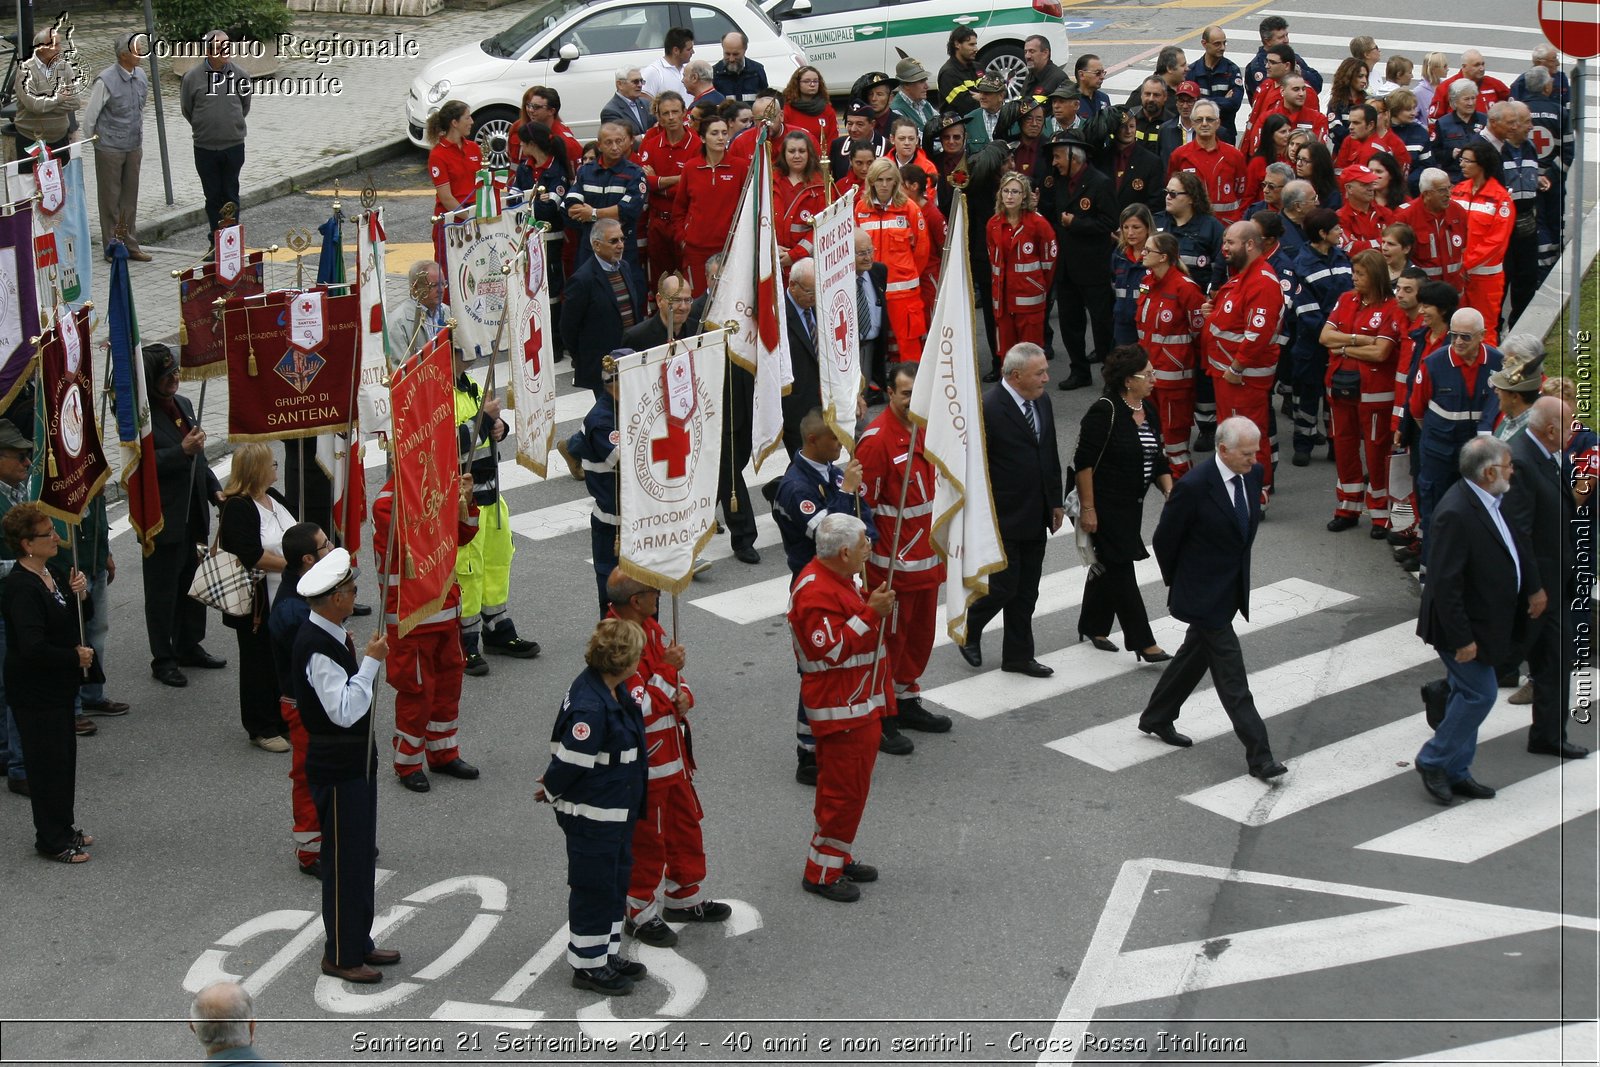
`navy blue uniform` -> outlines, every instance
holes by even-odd
[[[618,484],[616,472],[620,434],[616,427],[614,399],[607,393],[600,397],[585,417],[582,428],[568,439],[568,449],[582,464],[586,489],[593,500],[590,517],[593,564],[597,579],[600,617],[604,617],[609,606],[606,590],[607,579],[618,563],[617,544],[620,522],[618,507]]]
[[[1246,92],[1252,104],[1265,78],[1266,62],[1266,46],[1259,46],[1255,56],[1247,65],[1244,71]],[[1293,65],[1302,76],[1310,89],[1320,95],[1324,84],[1322,75],[1313,67],[1308,64],[1295,53],[1293,57]]]
[[[624,258],[634,269],[640,269],[637,244],[638,224],[646,205],[648,193],[644,171],[625,156],[613,169],[603,166],[598,160],[579,166],[566,196],[566,207],[580,203],[597,209],[616,207],[624,238]],[[590,233],[593,222],[569,223],[572,239],[576,240],[574,272],[593,256]]]
[[[1225,228],[1214,215],[1194,215],[1186,225],[1178,226],[1169,213],[1162,211],[1154,215],[1155,231],[1171,233],[1179,242],[1179,257],[1190,277],[1207,295],[1221,287],[1226,280],[1226,263],[1220,251]],[[1194,416],[1196,427],[1203,441],[1215,432],[1216,408],[1214,380],[1210,374],[1201,373],[1196,376]]]
[[[1186,68],[1185,79],[1194,82],[1201,90],[1203,99],[1216,103],[1220,114],[1220,137],[1231,145],[1236,141],[1237,114],[1245,101],[1245,80],[1243,72],[1239,66],[1224,56],[1214,69],[1207,66],[1207,58],[1203,55]]]
[[[541,782],[566,838],[569,873],[569,964],[579,970],[602,968],[620,947],[633,859],[631,845],[635,824],[642,814],[648,775],[642,711],[629,694],[610,691],[595,668],[588,668],[573,681],[559,711],[551,737],[552,757]]]
[[[1295,391],[1293,447],[1296,452],[1308,454],[1312,451],[1323,404],[1328,355],[1320,340],[1321,331],[1339,296],[1353,288],[1350,258],[1342,247],[1333,244],[1325,257],[1309,244],[1305,244],[1295,261],[1296,284],[1292,299],[1296,324],[1289,380]]]
[[[1456,364],[1448,344],[1423,357],[1423,377],[1428,387],[1428,400],[1418,432],[1418,461],[1415,482],[1420,524],[1424,533],[1424,552],[1427,545],[1426,532],[1433,511],[1446,491],[1460,478],[1458,461],[1461,447],[1480,433],[1490,433],[1499,413],[1498,396],[1487,380],[1502,368],[1503,356],[1495,346],[1483,345],[1483,356],[1477,367],[1471,392],[1466,389],[1465,376]]]
[[[1433,154],[1433,165],[1446,171],[1452,184],[1462,181],[1463,177],[1457,158],[1460,150],[1483,133],[1487,126],[1486,113],[1474,112],[1470,123],[1465,123],[1451,110],[1436,121]]]
[[[1116,347],[1138,343],[1136,324],[1137,306],[1140,284],[1147,273],[1141,259],[1130,260],[1122,248],[1117,248],[1112,251],[1110,262],[1113,293],[1112,321],[1113,325],[1113,341]]]

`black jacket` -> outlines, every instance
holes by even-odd
[[[198,460],[183,451],[182,442],[187,430],[180,429],[158,403],[151,403],[151,425],[164,525],[154,542],[158,546],[209,541],[210,532],[210,505],[222,488],[202,455]],[[175,402],[186,425],[191,429],[197,424],[192,403],[184,396],[175,396]]]
[[[1001,537],[1013,541],[1041,541],[1047,537],[1053,510],[1064,505],[1063,481],[1050,396],[1047,391],[1033,402],[1041,431],[1036,439],[1017,401],[1001,382],[986,392],[983,401],[985,437],[992,495]]]
[[[1059,248],[1058,268],[1074,285],[1110,288],[1111,281],[1107,266],[1115,241],[1119,208],[1113,183],[1092,166],[1084,165],[1081,180],[1074,185],[1053,168],[1039,184],[1039,211],[1054,227]],[[1072,215],[1071,225],[1062,225],[1062,215]]]
[[[815,343],[808,333],[800,312],[786,294],[784,301],[787,319],[787,332],[793,379],[791,390],[782,400],[785,447],[792,455],[802,444],[799,431],[800,420],[811,410],[821,405],[820,388],[820,374]]]
[[[4,619],[6,640],[3,670],[7,701],[13,708],[58,709],[63,716],[71,716],[74,697],[83,679],[76,650],[80,640],[76,611],[72,603],[73,594],[59,574],[53,574],[61,601],[47,589],[42,579],[19,564],[13,568],[0,589],[0,612]]]
[[[248,495],[235,495],[226,497],[219,514],[218,547],[237,556],[246,568],[255,567],[264,553],[261,537],[261,515],[254,501]],[[254,629],[269,616],[271,605],[267,603],[265,575],[256,584],[254,595],[255,616],[222,615],[224,625],[232,629]],[[288,515],[293,525],[293,516],[283,495],[270,486],[266,492]]]
[[[1526,429],[1510,441],[1514,470],[1510,490],[1502,499],[1502,513],[1509,526],[1523,536],[1531,545],[1539,584],[1550,599],[1549,611],[1555,611],[1565,585],[1566,568],[1563,564],[1562,553],[1573,508],[1571,496],[1564,487],[1559,452],[1554,460],[1547,457]]]
[[[1149,555],[1140,533],[1144,499],[1149,484],[1144,480],[1143,451],[1132,411],[1121,398],[1102,398],[1095,401],[1083,415],[1072,466],[1074,471],[1093,469],[1093,497],[1098,528],[1093,536],[1097,554],[1104,563],[1140,561]],[[1147,398],[1142,404],[1147,426],[1151,429],[1157,445],[1151,479],[1171,473],[1162,448],[1156,405]]]
[[[1428,530],[1428,580],[1423,588],[1417,633],[1426,642],[1447,655],[1476,642],[1476,662],[1491,665],[1503,664],[1515,651],[1525,629],[1527,598],[1540,588],[1536,559],[1525,537],[1508,521],[1522,566],[1519,573],[1486,508],[1466,479],[1448,489],[1434,510]]]
[[[1212,630],[1227,627],[1236,612],[1247,619],[1252,545],[1261,519],[1262,466],[1255,465],[1242,477],[1249,514],[1249,535],[1242,536],[1231,494],[1214,459],[1207,457],[1176,483],[1151,540],[1164,581],[1169,587],[1168,603],[1174,618]]]
[[[1142,147],[1136,147],[1120,180],[1116,181],[1113,157],[1104,157],[1101,162],[1102,170],[1111,175],[1116,187],[1116,208],[1119,219],[1122,210],[1134,204],[1142,203],[1154,213],[1164,209],[1165,169],[1161,159]]]
[[[560,328],[562,344],[574,359],[574,384],[582,388],[597,389],[601,387],[601,359],[622,345],[624,326],[611,283],[600,266],[598,258],[592,255],[575,272],[565,288]],[[634,306],[636,321],[642,320],[645,314],[644,285],[635,268],[623,260],[621,269]]]

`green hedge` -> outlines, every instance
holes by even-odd
[[[174,44],[199,41],[204,34],[213,29],[224,29],[233,40],[248,39],[271,44],[278,35],[289,30],[293,20],[292,14],[282,0],[155,0],[154,7],[158,31],[166,40]]]

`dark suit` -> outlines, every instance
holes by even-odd
[[[860,356],[863,373],[869,383],[886,389],[887,383],[887,360],[888,344],[891,333],[886,304],[887,268],[885,264],[874,261],[867,273],[873,292],[873,298],[880,312],[880,324],[878,336],[870,341],[861,340]],[[858,329],[866,329],[866,323],[858,323]],[[857,274],[857,286],[861,277]]]
[[[1557,746],[1564,742],[1570,695],[1570,662],[1563,663],[1562,650],[1570,647],[1570,641],[1564,642],[1562,620],[1568,615],[1562,609],[1565,569],[1561,556],[1572,515],[1572,500],[1565,488],[1559,453],[1552,460],[1527,429],[1510,440],[1514,470],[1510,491],[1502,498],[1503,518],[1531,546],[1539,582],[1549,598],[1548,606],[1538,619],[1530,620],[1525,648],[1533,686],[1532,720],[1529,743]]]
[[[564,305],[560,330],[563,346],[574,358],[574,384],[597,391],[601,389],[601,359],[621,346],[626,326],[612,285],[597,256],[591,256],[575,272],[564,290]],[[620,267],[632,304],[635,323],[645,319],[644,285],[636,269],[623,260]]]
[[[154,549],[142,562],[146,625],[152,656],[152,671],[176,665],[178,658],[194,652],[205,638],[206,606],[187,596],[199,563],[195,545],[209,542],[212,504],[221,487],[202,455],[197,459],[183,451],[182,438],[197,424],[193,407],[187,397],[174,397],[184,428],[180,428],[158,402],[151,405],[151,426],[164,525],[154,542]]]
[[[1119,219],[1121,211],[1134,204],[1145,204],[1153,213],[1164,210],[1165,167],[1157,155],[1142,147],[1135,145],[1128,166],[1118,179],[1116,172],[1114,154],[1103,158],[1097,165],[1116,185],[1116,208]]]
[[[1274,763],[1265,726],[1253,702],[1241,649],[1231,621],[1236,612],[1247,620],[1252,545],[1261,519],[1262,466],[1254,465],[1242,476],[1247,530],[1241,526],[1235,497],[1216,460],[1202,461],[1175,485],[1151,541],[1165,582],[1169,587],[1168,603],[1172,616],[1190,625],[1182,645],[1163,673],[1140,718],[1141,729],[1170,729],[1179,716],[1180,708],[1209,668],[1217,694],[1245,750],[1249,767],[1254,771]]]
[[[1520,572],[1473,484],[1463,479],[1446,490],[1432,514],[1427,533],[1429,544],[1428,580],[1423,588],[1417,633],[1436,649],[1446,669],[1450,690],[1444,718],[1415,761],[1419,768],[1442,771],[1452,784],[1469,777],[1479,726],[1494,705],[1497,693],[1497,664],[1511,660],[1525,629],[1527,598],[1539,589],[1537,566],[1529,544],[1508,521],[1507,525],[1516,546]],[[1456,663],[1455,652],[1476,643],[1475,659],[1465,663]]]
[[[1064,501],[1062,470],[1056,440],[1053,410],[1048,392],[1033,401],[1040,432],[1035,435],[1015,397],[1001,381],[983,396],[984,430],[995,514],[1007,560],[1006,570],[990,575],[988,594],[974,603],[968,611],[968,645],[977,645],[988,622],[1003,611],[1004,635],[1001,666],[1026,664],[1035,659],[1032,620],[1053,513]]]
[[[659,313],[624,331],[621,346],[641,351],[667,344],[668,338],[665,324]],[[677,328],[676,337],[681,338],[701,332],[701,317],[706,298],[702,296],[691,305],[682,324]]]
[[[814,323],[808,327],[807,317],[795,304],[792,297],[785,295],[788,340],[793,379],[790,393],[782,398],[783,422],[783,445],[791,460],[801,448],[800,422],[809,411],[821,406],[820,375],[815,339],[812,331],[818,327]],[[815,320],[814,308],[808,316]]]
[[[651,113],[649,101],[642,96],[634,101],[630,101],[617,92],[603,107],[601,113],[601,123],[617,123],[627,128],[631,136],[639,136],[656,124],[655,116]]]

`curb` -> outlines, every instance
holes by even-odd
[[[404,136],[372,147],[331,157],[310,167],[296,175],[287,176],[265,184],[242,190],[240,199],[256,203],[273,200],[293,192],[296,188],[352,173],[401,156],[414,148]],[[159,242],[177,233],[206,224],[206,214],[203,206],[170,212],[139,224],[140,239],[152,243]]]
[[[1574,246],[1570,241],[1562,251],[1561,257],[1549,273],[1533,299],[1511,328],[1518,333],[1530,333],[1542,340],[1563,316],[1569,298],[1576,300],[1588,268],[1594,262],[1599,249],[1589,250],[1585,257],[1587,262],[1581,265],[1576,262]],[[1593,235],[1600,212],[1600,204],[1596,204],[1582,220],[1582,233]],[[1571,345],[1573,339],[1567,338],[1567,345]]]

